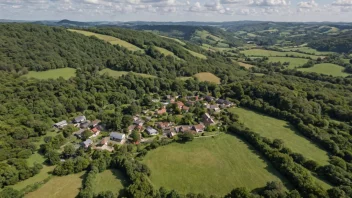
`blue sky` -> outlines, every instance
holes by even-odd
[[[352,0],[249,0],[0,0],[0,19],[31,20],[55,20],[66,19],[84,21],[131,21],[135,20],[148,21],[226,21],[249,20],[294,21],[352,21]]]

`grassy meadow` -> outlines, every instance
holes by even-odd
[[[349,75],[351,74],[349,74],[344,72],[344,67],[335,64],[327,63],[323,63],[321,64],[317,64],[312,67],[308,68],[301,68],[297,69],[300,71],[309,72],[314,72],[322,74],[330,75],[338,77],[345,77]]]
[[[55,167],[53,166],[43,166],[43,168],[39,173],[34,176],[27,179],[19,182],[14,185],[10,186],[11,187],[15,189],[15,190],[19,190],[19,191],[23,189],[29,185],[32,185],[36,183],[41,182],[48,178],[50,175],[49,173],[53,171]]]
[[[69,31],[78,33],[82,34],[86,36],[93,36],[97,37],[97,38],[105,41],[113,45],[119,45],[126,48],[131,51],[143,51],[142,49],[132,44],[118,38],[106,35],[94,33],[92,32],[81,30],[68,29]]]
[[[61,77],[67,80],[68,79],[75,76],[76,69],[70,68],[62,68],[58,69],[54,69],[45,71],[38,71],[40,72],[34,71],[29,71],[28,74],[22,76],[24,76],[24,77],[40,79],[42,80],[47,79],[56,79],[60,77]]]
[[[177,59],[181,59],[178,57],[172,52],[166,49],[160,47],[154,46],[155,49],[166,56],[172,56],[176,58]]]
[[[273,139],[280,139],[284,141],[285,145],[293,151],[302,154],[307,158],[317,161],[320,165],[326,165],[328,162],[328,154],[303,136],[298,133],[288,122],[280,120],[245,109],[241,108],[235,108],[231,110],[239,115],[240,120],[244,125],[248,127],[254,131],[265,137]]]
[[[288,67],[289,69],[293,69],[299,66],[301,66],[308,62],[309,61],[308,59],[300,58],[283,57],[267,57],[270,59],[267,61],[272,62],[282,62],[280,63],[288,62],[290,63]]]
[[[280,49],[283,49],[281,50],[290,51],[295,51],[300,52],[313,54],[317,55],[322,56],[333,54],[335,53],[333,52],[324,52],[318,51],[315,49],[308,47],[285,47]]]
[[[199,81],[206,81],[218,84],[222,83],[220,82],[220,78],[219,78],[213,74],[208,72],[202,72],[194,75],[197,79],[198,78]]]
[[[54,177],[38,189],[36,191],[28,193],[25,197],[26,198],[49,198],[47,197],[54,198],[73,198],[77,196],[82,185],[82,179],[85,172],[81,172],[81,173],[69,175],[67,176],[58,177]]]
[[[177,42],[182,45],[186,45],[186,43],[178,39],[165,36],[160,35],[160,37],[161,37],[173,40]]]
[[[186,48],[183,49],[189,52],[189,53],[195,57],[202,59],[206,59],[208,58],[204,55],[193,51]]]
[[[247,68],[245,69],[249,69],[255,66],[253,66],[253,65],[241,62],[236,62],[241,66]]]
[[[131,72],[121,71],[117,71],[106,68],[107,69],[104,69],[100,71],[99,72],[100,75],[107,73],[108,75],[116,78],[120,77],[124,75],[127,75],[128,73],[132,73],[139,76],[147,78],[155,78],[156,76],[146,74]]]
[[[248,57],[254,56],[259,57],[264,57],[262,56],[271,57],[286,57],[286,55],[291,56],[309,58],[316,59],[321,56],[302,54],[304,53],[292,52],[282,52],[269,50],[261,49],[251,49],[249,50],[245,50],[240,52],[244,54]]]
[[[223,134],[213,138],[207,138],[197,139],[192,142],[181,144],[174,143],[148,152],[143,161],[151,170],[151,174],[150,179],[156,188],[163,186],[169,189],[174,189],[181,193],[204,193],[208,195],[215,195],[222,196],[230,192],[233,188],[240,187],[246,187],[250,189],[254,189],[259,187],[263,187],[268,181],[280,181],[281,177],[277,171],[261,157],[248,145],[236,137],[228,134]]]
[[[113,192],[116,196],[116,198],[119,194],[120,190],[122,190],[128,183],[127,184],[127,179],[123,173],[116,169],[108,169],[98,174],[95,180],[95,184],[96,184],[94,188],[94,193],[99,193],[105,191],[109,191]]]

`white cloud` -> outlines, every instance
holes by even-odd
[[[337,0],[333,2],[332,5],[339,6],[352,6],[352,0]]]
[[[191,6],[188,8],[188,11],[193,12],[203,12],[204,10],[200,3],[201,2],[195,2],[197,3],[193,3],[195,4]]]
[[[288,0],[249,0],[249,5],[256,6],[286,6],[290,5],[290,1]]]
[[[317,7],[319,5],[314,1],[316,0],[310,0],[312,1],[304,2],[299,2],[298,5],[299,8],[308,9]]]

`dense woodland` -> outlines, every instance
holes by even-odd
[[[207,55],[207,60],[196,59],[175,42],[169,39],[162,39],[150,33],[111,27],[91,28],[89,30],[123,39],[145,50],[145,53],[131,52],[124,48],[108,44],[96,38],[70,32],[61,27],[51,27],[28,24],[0,24],[0,31],[0,64],[0,187],[4,189],[0,193],[0,197],[22,197],[23,193],[8,187],[39,173],[43,164],[27,164],[26,160],[37,151],[46,158],[45,165],[56,165],[53,174],[60,176],[85,171],[86,175],[78,197],[113,197],[112,192],[93,193],[93,187],[96,174],[110,168],[117,168],[123,171],[129,179],[130,184],[124,191],[125,197],[216,197],[202,194],[191,194],[183,195],[171,189],[155,189],[148,178],[151,173],[148,167],[140,162],[147,152],[160,146],[178,143],[172,140],[155,141],[142,149],[137,148],[137,157],[127,146],[120,147],[113,153],[80,149],[76,151],[67,146],[61,154],[56,151],[68,141],[69,134],[74,130],[68,128],[40,143],[40,138],[51,132],[53,123],[89,112],[89,119],[100,119],[111,130],[123,130],[128,126],[126,120],[150,106],[152,97],[171,95],[210,95],[231,100],[239,106],[254,110],[279,119],[287,120],[304,136],[329,153],[330,160],[328,165],[321,165],[304,157],[304,153],[294,153],[279,140],[269,140],[243,126],[234,114],[225,111],[220,117],[227,132],[244,140],[270,161],[279,172],[287,178],[293,188],[286,192],[280,182],[270,182],[261,188],[251,192],[244,187],[236,187],[224,197],[261,197],[268,198],[323,197],[337,198],[352,197],[352,82],[350,78],[334,77],[288,70],[275,69],[264,61],[257,69],[267,74],[261,78],[241,69],[228,58],[218,53],[208,52],[194,44],[188,43],[185,47]],[[20,76],[32,70],[39,71],[66,67],[77,68],[76,76],[66,80],[62,78],[46,80],[30,79]],[[222,85],[199,81],[194,78],[183,81],[174,79],[178,76],[189,76],[201,71],[211,72],[222,78]],[[131,73],[117,79],[98,73],[103,68],[125,71],[131,71],[155,75],[160,78],[142,78]],[[150,48],[150,46],[159,46],[171,51],[183,60],[166,57]],[[318,176],[331,184],[333,188],[325,190],[313,181],[313,175]],[[64,158],[66,162],[61,162],[59,158]],[[192,140],[184,137],[185,141]]]

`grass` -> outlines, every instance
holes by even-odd
[[[288,122],[260,114],[246,109],[240,108],[235,108],[231,110],[238,114],[241,122],[254,131],[265,137],[273,139],[282,139],[287,147],[298,153],[303,154],[306,158],[311,159],[316,161],[322,165],[328,164],[328,154],[313,143],[304,137],[294,130],[293,126],[288,123]]]
[[[18,183],[10,187],[14,188],[15,190],[19,190],[19,191],[23,189],[29,185],[31,185],[42,181],[49,177],[50,175],[49,173],[54,170],[54,166],[43,166],[43,169],[37,174],[36,175]]]
[[[59,69],[55,69],[44,71],[40,71],[38,72],[34,71],[30,71],[28,74],[24,75],[24,77],[40,79],[56,79],[60,77],[61,77],[67,80],[68,79],[75,76],[76,69],[70,68],[61,68]]]
[[[101,74],[101,75],[106,73],[110,76],[117,78],[118,78],[124,75],[127,75],[128,73],[132,73],[139,76],[147,78],[156,78],[156,76],[146,74],[131,72],[121,71],[117,71],[106,68],[107,69],[104,69],[100,71],[99,70],[99,74]]]
[[[251,50],[247,50],[240,52],[242,53],[249,57],[251,56],[262,57],[264,56],[269,57],[286,57],[286,55],[291,56],[309,58],[316,59],[321,56],[309,55],[305,54],[296,52],[282,52],[269,50],[261,49],[249,49]]]
[[[300,52],[313,54],[317,55],[322,56],[333,54],[335,53],[333,52],[322,52],[318,51],[315,49],[308,47],[284,47],[286,48],[281,48],[282,50],[289,51],[295,51]]]
[[[142,49],[132,44],[118,38],[106,35],[94,33],[92,32],[81,30],[68,29],[69,31],[78,33],[82,34],[86,36],[94,36],[113,45],[119,45],[126,48],[131,51],[143,51]]]
[[[172,56],[179,60],[181,59],[178,57],[172,52],[166,49],[160,47],[154,46],[155,49],[166,56]]]
[[[151,170],[151,174],[150,179],[156,188],[163,186],[169,189],[174,189],[181,193],[204,193],[208,195],[212,194],[222,196],[226,194],[236,187],[245,187],[252,189],[265,186],[268,181],[280,181],[280,176],[271,165],[266,163],[251,147],[236,137],[228,134],[223,134],[213,138],[201,138],[185,144],[178,144],[176,143],[161,147],[149,152],[145,157],[143,161]]]
[[[185,44],[186,46],[186,43],[178,39],[165,36],[160,35],[160,37],[161,37],[173,40],[184,46]]]
[[[81,173],[60,177],[55,177],[53,178],[38,189],[36,191],[28,193],[25,197],[28,198],[48,198],[46,197],[55,198],[72,198],[77,196],[81,187],[82,183],[82,178],[85,172],[81,172]]]
[[[300,68],[297,70],[301,71],[310,72],[314,72],[322,74],[330,75],[335,76],[345,77],[349,75],[351,74],[349,74],[344,72],[344,67],[335,64],[327,63],[321,63],[323,64],[319,64],[312,66],[314,67],[306,68]]]
[[[195,33],[196,35],[200,37],[200,38],[204,40],[208,40],[213,41],[211,40],[220,41],[224,40],[220,38],[209,33],[208,31],[204,30],[200,31],[198,29]],[[207,37],[213,38],[211,39],[213,40],[208,39]]]
[[[249,69],[255,66],[253,66],[253,65],[241,62],[236,62],[241,66],[247,68],[245,69]]]
[[[118,196],[120,191],[129,183],[127,183],[127,179],[123,174],[123,173],[116,169],[108,169],[110,170],[106,170],[98,174],[96,178],[94,183],[96,184],[94,188],[94,193],[99,193],[105,191],[112,191],[116,196],[117,197]]]
[[[183,49],[189,52],[189,53],[195,57],[202,59],[206,59],[208,58],[204,55],[193,51],[186,48]]]
[[[193,75],[197,78],[198,78],[199,81],[206,81],[211,82],[216,84],[220,84],[221,82],[220,83],[220,78],[219,78],[213,74],[208,72],[203,72]]]
[[[269,57],[269,62],[282,62],[280,63],[288,62],[290,63],[288,67],[289,69],[293,69],[299,66],[301,66],[308,62],[308,59],[300,58],[283,57]]]

